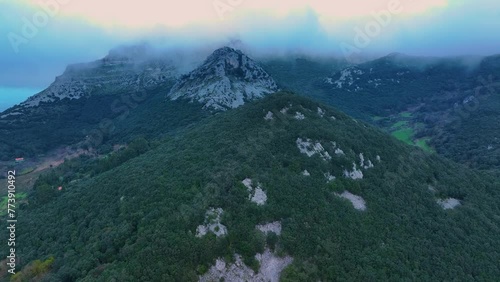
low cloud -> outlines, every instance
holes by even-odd
[[[326,56],[344,56],[343,44],[354,46],[359,56],[374,57],[394,52],[431,56],[454,56],[464,54],[488,55],[500,52],[500,40],[495,31],[500,29],[497,12],[500,8],[500,2],[491,0],[471,2],[447,0],[398,1],[403,8],[401,13],[391,13],[389,23],[385,24],[374,15],[386,13],[395,0],[355,1],[348,5],[343,1],[307,1],[295,0],[285,3],[243,0],[210,0],[193,3],[188,1],[179,6],[177,2],[150,0],[141,1],[143,7],[139,9],[132,4],[77,0],[26,0],[14,1],[0,0],[2,43],[0,47],[0,86],[15,86],[45,87],[71,63],[91,61],[105,56],[110,49],[119,45],[147,41],[158,49],[197,50],[197,54],[205,54],[218,47],[232,43],[256,56],[298,53]],[[39,4],[51,1],[65,2],[52,17],[48,11],[47,23],[39,27],[37,23],[43,23],[43,17],[38,16],[38,22],[33,17],[45,11]],[[355,41],[359,31],[365,33],[370,41],[360,48]],[[14,34],[27,39],[14,48],[8,34]],[[27,38],[23,32],[29,29],[27,22],[31,21],[37,29],[36,34]],[[95,13],[90,7],[99,8]]]

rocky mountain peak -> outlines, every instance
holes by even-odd
[[[253,60],[238,50],[228,47],[224,47],[214,51],[205,61],[202,65],[188,74],[181,77],[173,87],[168,95],[170,99],[175,100],[181,98],[189,99],[204,104],[204,108],[209,108],[217,110],[224,110],[241,106],[247,101],[262,97],[267,94],[273,93],[279,90],[277,84],[263,68]]]

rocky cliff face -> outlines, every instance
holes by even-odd
[[[109,94],[116,94],[122,91],[138,90],[159,85],[168,80],[173,80],[179,75],[177,69],[171,59],[164,54],[152,54],[150,48],[146,45],[136,45],[138,46],[123,47],[112,50],[105,58],[90,63],[78,64],[68,66],[64,73],[56,78],[54,82],[46,89],[25,101],[21,106],[28,107],[38,106],[42,102],[53,102],[64,98],[77,99],[90,95]]]
[[[173,87],[168,95],[171,100],[182,99],[188,99],[204,104],[204,108],[208,108],[218,110],[224,110],[241,106],[247,101],[259,98],[279,90],[278,86],[271,76],[258,64],[240,51],[228,47],[224,47],[211,54],[202,65],[188,74],[181,77]]]

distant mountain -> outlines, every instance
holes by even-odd
[[[493,281],[500,277],[500,247],[498,206],[500,195],[498,179],[465,168],[441,157],[404,144],[373,127],[322,104],[288,93],[277,93],[226,112],[211,116],[176,134],[157,142],[135,141],[127,148],[99,159],[79,159],[67,162],[40,179],[24,201],[18,216],[23,228],[16,229],[17,254],[20,258],[17,271],[19,280],[66,281],[389,281],[412,280],[439,281],[460,279]],[[0,248],[0,256],[8,256],[7,248]],[[8,230],[3,227],[2,236],[6,237]]]
[[[325,88],[329,88],[332,103],[342,105],[341,109],[370,121],[384,128],[406,142],[417,144],[428,150],[435,150],[442,155],[480,169],[500,168],[500,140],[497,134],[500,130],[500,98],[498,94],[500,82],[500,56],[480,57],[438,58],[412,57],[399,54],[394,54],[370,62],[346,68],[325,79]]]
[[[154,87],[166,82],[167,80],[176,78],[179,74],[171,58],[164,55],[159,55],[153,56],[152,52],[147,45],[136,45],[132,46],[122,47],[110,51],[109,55],[102,59],[89,63],[69,65],[63,74],[57,77],[55,81],[45,90],[31,97],[25,102],[20,105],[24,107],[30,107],[37,106],[43,102],[52,102],[67,98],[70,99],[78,99],[92,95],[99,94],[108,95],[118,93],[122,91],[139,90]]]
[[[246,102],[259,98],[271,93],[277,92],[279,89],[272,77],[256,62],[238,50],[233,49],[229,47],[224,47],[213,52],[202,65],[188,74],[182,76],[172,88],[167,98],[174,100],[181,99],[186,99],[204,104],[204,108],[208,108],[218,110],[224,110],[241,106]]]
[[[475,168],[486,169],[500,168],[500,140],[497,134],[500,130],[500,95],[496,95],[500,90],[500,55],[486,57],[468,56],[443,58],[411,56],[398,53],[394,53],[378,59],[355,65],[348,65],[341,60],[330,60],[328,66],[325,61],[303,60],[291,61],[285,64],[276,60],[266,63],[266,67],[284,89],[291,89],[303,95],[314,98],[337,108],[357,118],[367,121],[384,129],[403,141],[440,154]]]
[[[406,55],[397,53],[394,53],[381,58],[361,64],[347,67],[326,78],[325,83],[332,84],[334,88],[341,89],[348,92],[369,91],[376,91],[385,87],[399,87],[410,86],[415,80],[445,78],[449,78],[450,74],[466,77],[471,74],[471,70],[478,66],[482,59],[481,57],[438,58],[430,57],[419,57]],[[454,77],[458,79],[461,77]]]

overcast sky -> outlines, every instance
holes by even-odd
[[[356,53],[368,56],[399,52],[417,55],[432,55],[443,56],[467,54],[487,55],[500,53],[500,1],[496,0],[340,0],[297,0],[279,1],[257,0],[143,0],[137,1],[107,0],[0,0],[0,89],[18,88],[40,90],[49,85],[57,75],[61,74],[67,64],[94,60],[105,56],[110,49],[116,46],[145,39],[154,43],[169,46],[181,46],[186,48],[208,44],[212,46],[222,45],[232,39],[238,39],[256,53],[282,53],[298,51],[312,54],[341,56]]]

